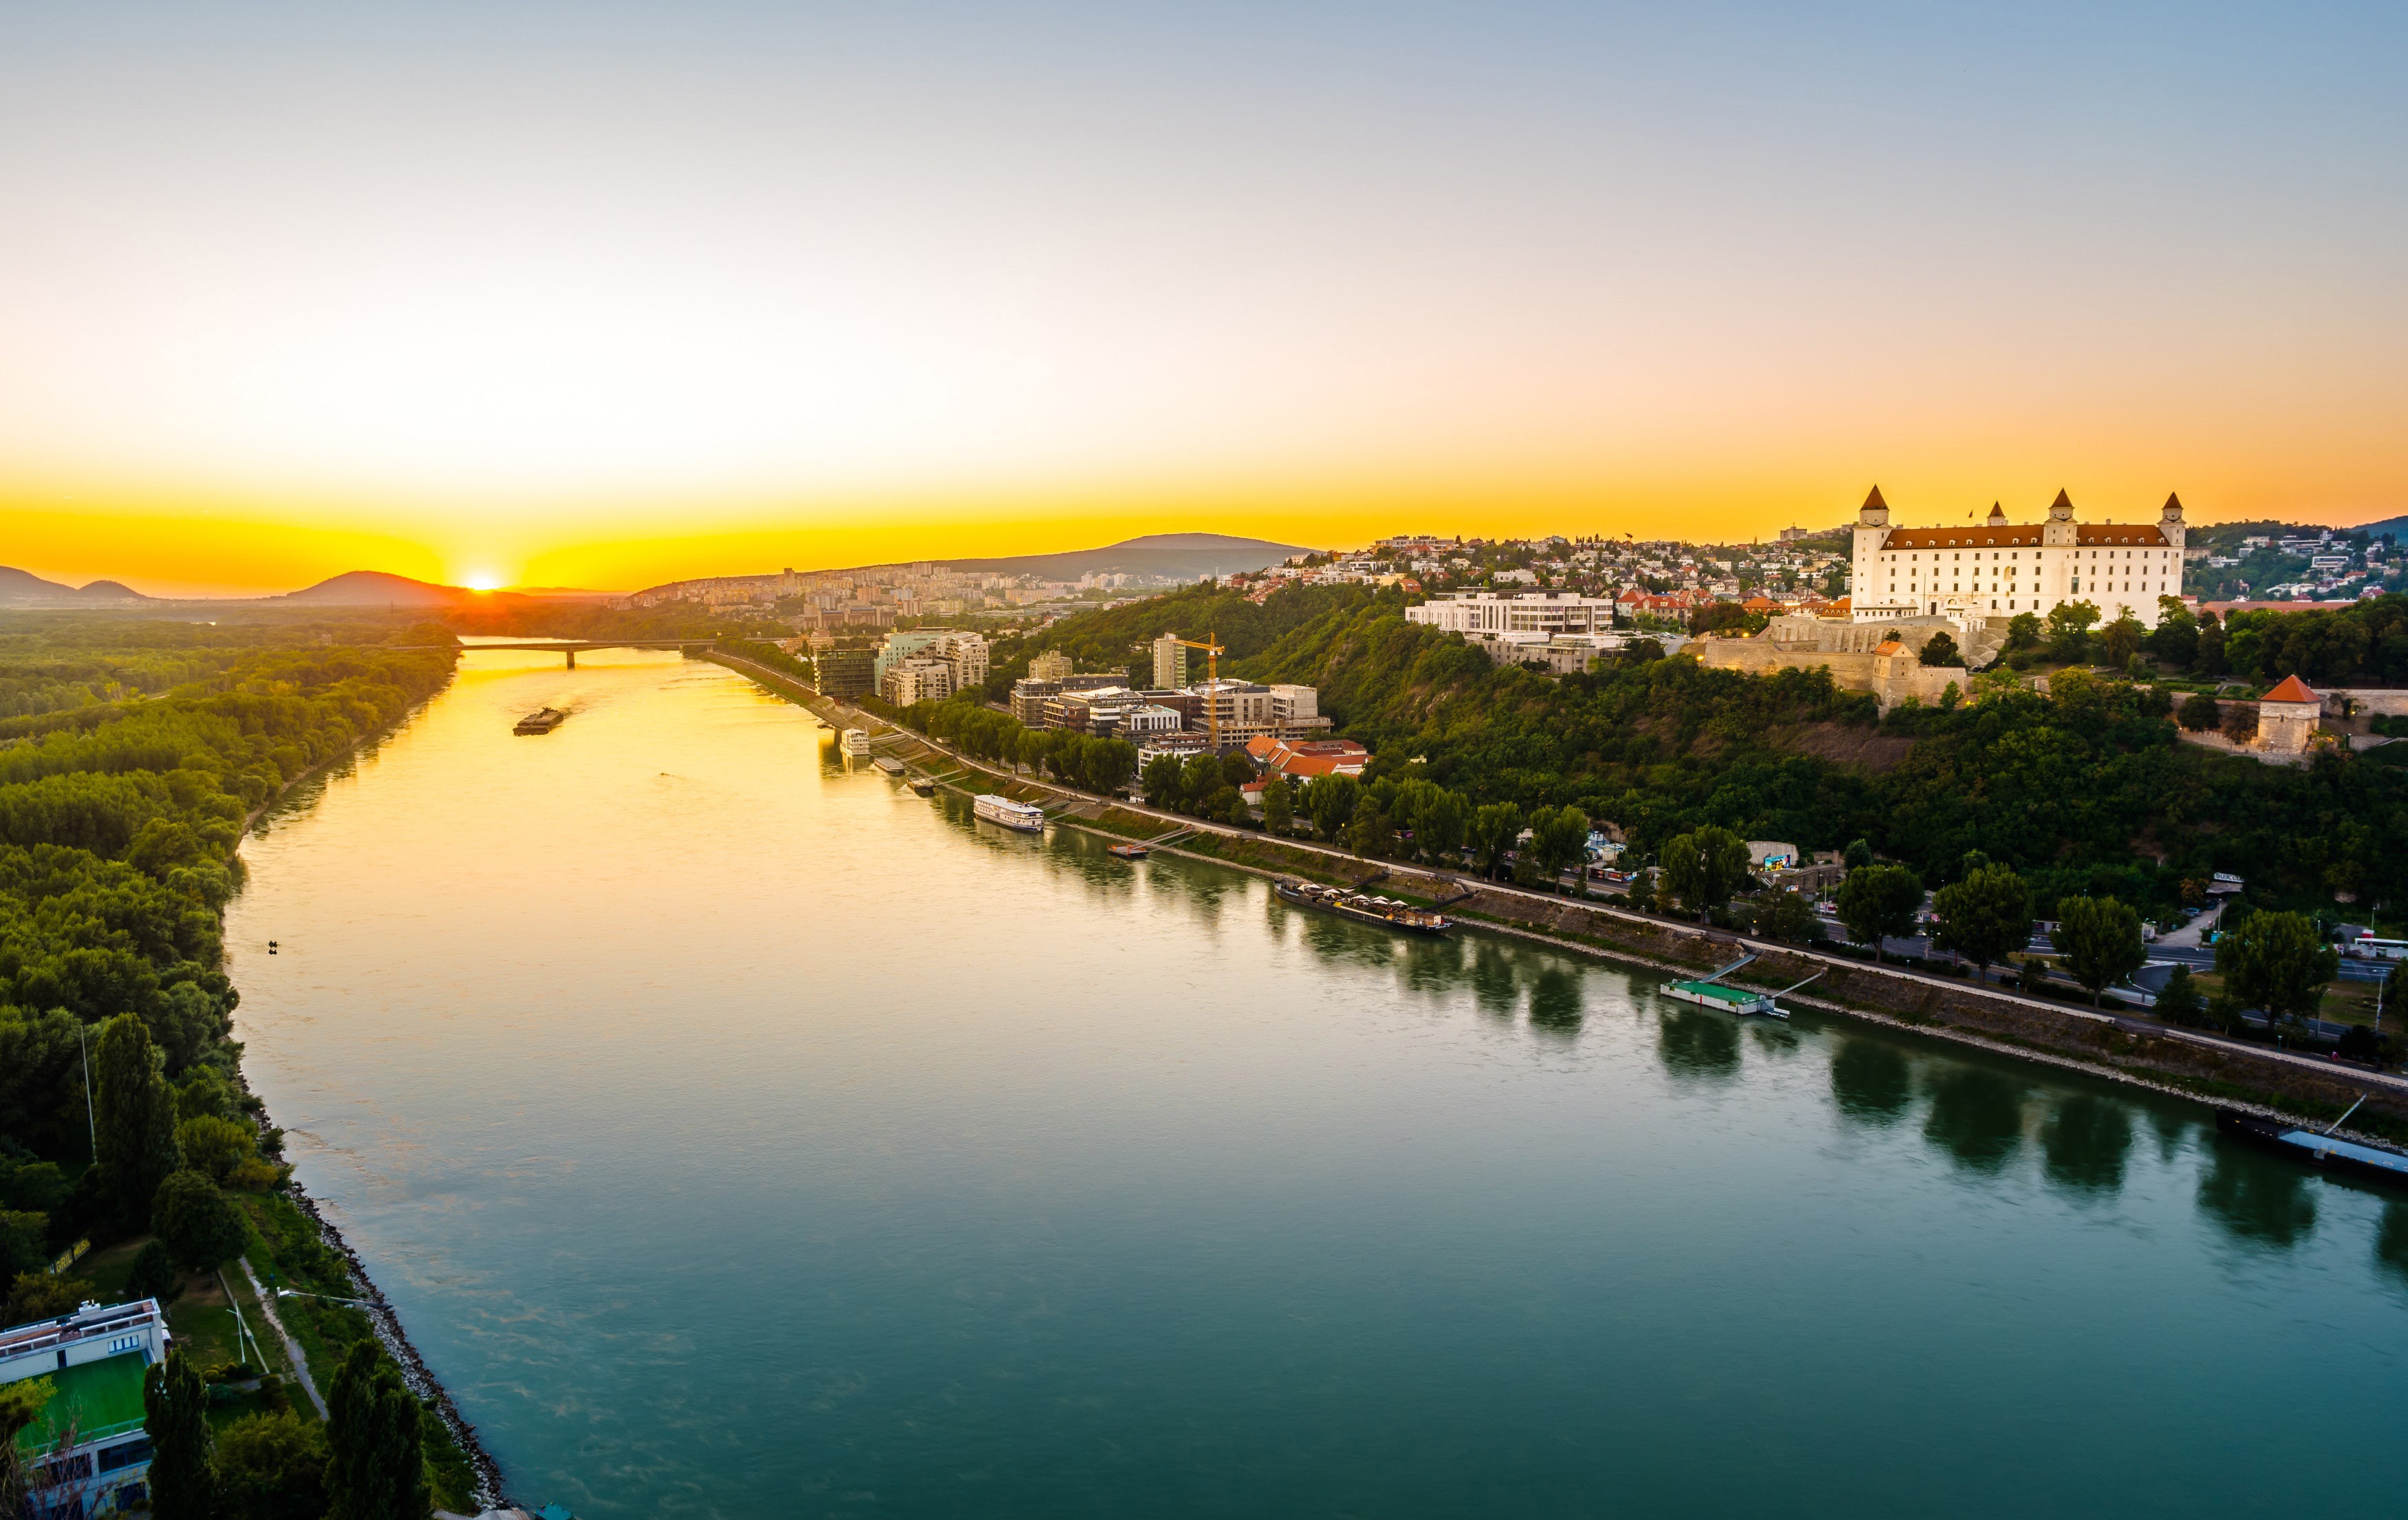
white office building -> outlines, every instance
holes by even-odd
[[[1614,606],[1612,599],[1588,597],[1563,591],[1475,592],[1446,593],[1406,609],[1406,621],[1465,634],[1526,634],[1551,637],[1557,634],[1600,632],[1612,629]]]

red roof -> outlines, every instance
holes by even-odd
[[[2321,703],[2321,697],[2294,674],[2289,676],[2260,698],[2261,702],[2290,703]]]

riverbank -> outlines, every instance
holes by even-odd
[[[309,1226],[315,1244],[340,1260],[372,1333],[395,1363],[405,1385],[433,1410],[473,1479],[472,1499],[481,1512],[507,1504],[501,1470],[445,1387],[423,1358],[363,1260],[295,1177],[287,1176],[280,1190]],[[248,839],[260,824],[310,784],[322,782],[397,734],[451,687],[447,684],[379,730],[360,736],[349,748],[297,775],[244,815],[241,838]],[[310,1365],[307,1343],[322,1337],[294,1334],[275,1312],[272,1288],[259,1287],[260,1301],[294,1367],[296,1381],[323,1417],[322,1389],[332,1382],[335,1367]],[[264,1150],[276,1143],[281,1133],[236,1060],[236,1084],[252,1103]],[[277,1245],[262,1219],[254,1218],[254,1239],[267,1255],[271,1283],[285,1279],[308,1280],[290,1264],[276,1260]],[[248,1251],[238,1261],[248,1274],[254,1269]]]
[[[867,726],[968,770],[1007,796],[1054,804],[1055,822],[1121,839],[1189,831],[1169,852],[1267,876],[1301,875],[1351,884],[1377,879],[1384,892],[1427,902],[1451,899],[1448,911],[1481,927],[1677,975],[1692,975],[1749,953],[1759,957],[1740,981],[1770,990],[1817,975],[1814,993],[1788,995],[1798,1004],[2195,1100],[2243,1108],[2320,1128],[2365,1099],[2345,1134],[2396,1143],[2408,1140],[2408,1082],[2138,1019],[2059,1005],[1804,948],[1752,939],[1586,900],[1544,895],[1415,866],[1366,860],[1303,841],[1277,840],[992,769],[911,730],[822,696],[798,681],[738,657],[714,652],[703,654],[838,726]],[[968,792],[956,778],[939,782]]]

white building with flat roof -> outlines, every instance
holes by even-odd
[[[1559,591],[1495,592],[1478,591],[1443,594],[1406,609],[1406,621],[1465,634],[1532,634],[1547,637],[1557,634],[1607,631],[1612,627],[1614,601]]]

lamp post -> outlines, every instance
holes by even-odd
[[[77,1021],[87,1106],[88,1127],[93,1165],[97,1163],[96,1121],[94,1114],[85,1024],[79,1016]]]

